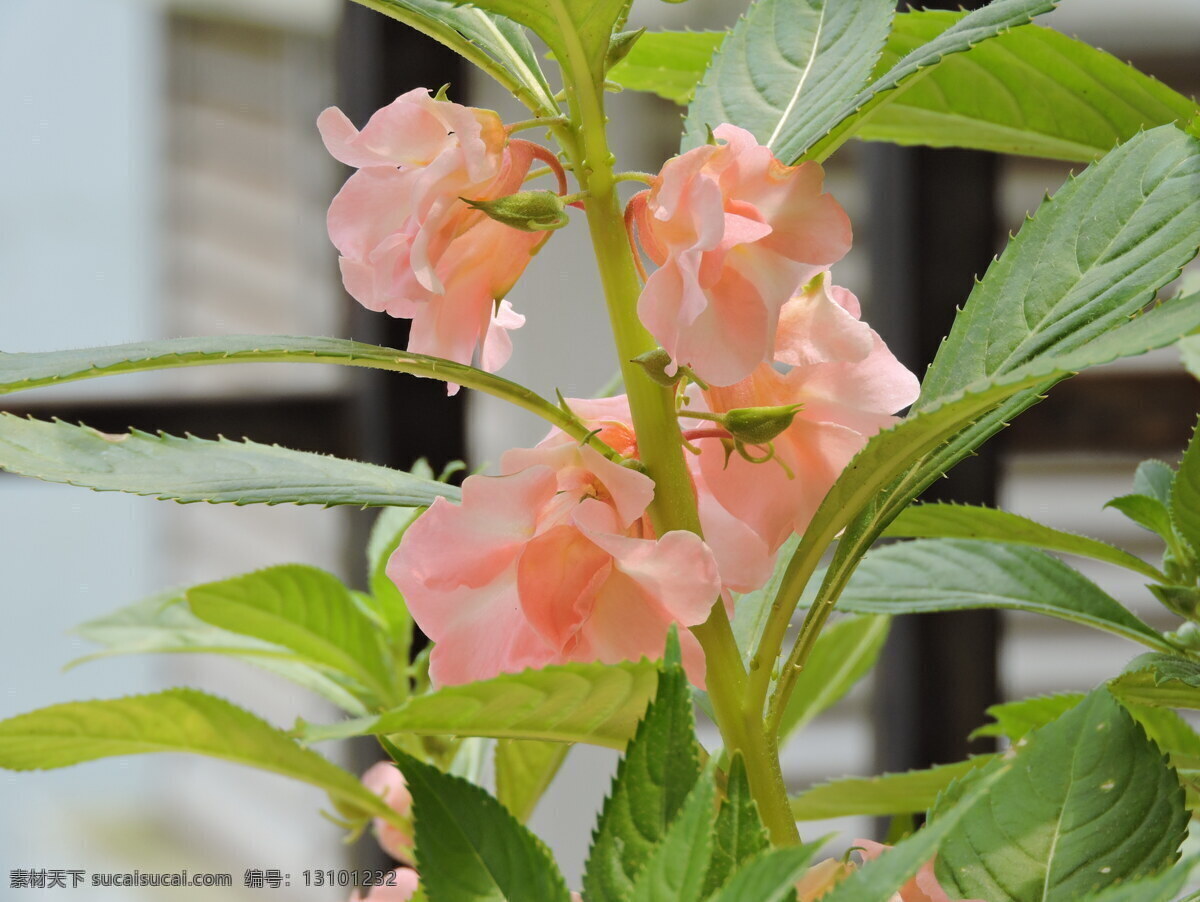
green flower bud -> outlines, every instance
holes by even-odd
[[[721,418],[722,425],[734,438],[741,442],[754,445],[762,445],[770,442],[790,426],[796,414],[804,405],[796,404],[783,406],[742,408],[727,411]]]
[[[488,201],[476,201],[466,198],[460,198],[474,209],[480,210],[494,220],[523,231],[533,232],[555,230],[569,223],[562,198],[553,192],[544,190],[522,192]]]

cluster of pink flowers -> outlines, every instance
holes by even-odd
[[[654,498],[654,482],[635,468],[637,443],[626,398],[567,401],[572,410],[621,458],[620,463],[556,430],[534,449],[516,449],[503,456],[500,475],[467,477],[461,505],[438,499],[409,530],[387,568],[422,630],[434,641],[429,673],[437,685],[450,685],[565,661],[617,661],[659,655],[670,624],[692,627],[706,620],[713,603],[762,586],[786,537],[805,528],[823,497],[854,454],[917,395],[918,383],[863,321],[856,297],[831,282],[828,269],[851,248],[851,228],[845,212],[823,188],[820,165],[785,166],[743,129],[722,124],[711,143],[673,158],[628,207],[631,238],[658,267],[647,277],[638,307],[640,318],[671,358],[668,374],[683,370],[693,378],[681,418],[705,541],[689,531],[656,535],[645,512]],[[494,200],[520,191],[534,158],[554,159],[530,143],[511,139],[496,114],[432,98],[422,89],[401,96],[359,131],[337,110],[326,110],[318,124],[335,157],[359,168],[335,199],[328,218],[348,291],[366,306],[414,320],[409,349],[496,369],[512,351],[506,331],[523,322],[502,299],[546,236],[497,222],[463,200]],[[731,435],[723,426],[728,412],[761,407],[787,409],[789,418],[768,442]],[[681,635],[686,666],[693,681],[703,686],[703,661],[686,629]]]

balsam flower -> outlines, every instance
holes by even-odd
[[[720,143],[700,146],[668,161],[647,191],[631,201],[631,215],[644,251],[660,267],[648,277],[637,308],[642,321],[678,365],[687,365],[704,380],[714,385],[730,385],[746,378],[759,363],[772,358],[779,312],[798,287],[846,254],[853,238],[848,217],[831,195],[822,192],[823,170],[815,161],[787,167],[745,130],[725,123],[713,132]]]
[[[900,363],[873,330],[860,320],[861,311],[855,295],[830,283],[828,274],[819,275],[781,310],[774,359],[792,367],[783,373],[770,363],[759,364],[748,377],[731,386],[692,389],[693,407],[718,414],[738,408],[801,405],[788,427],[772,441],[773,459],[757,464],[737,454],[728,455],[715,437],[698,440],[700,469],[707,488],[725,509],[752,528],[774,552],[792,532],[802,532],[838,475],[872,435],[896,422],[895,412],[915,401],[920,387],[917,378]]]
[[[529,142],[509,139],[498,114],[432,98],[426,89],[415,89],[375,113],[360,132],[338,108],[324,110],[317,122],[328,151],[341,162],[358,168],[331,203],[328,215],[329,235],[339,251],[342,276],[347,291],[367,308],[412,320],[408,350],[469,364],[476,359],[489,372],[498,369],[511,355],[511,344],[505,331],[519,327],[525,320],[502,301],[547,235],[522,231],[495,221],[463,200],[490,201],[520,191],[534,159],[547,153]]]
[[[569,661],[615,662],[661,655],[670,624],[684,628],[704,622],[721,589],[713,554],[697,535],[680,530],[653,537],[644,514],[653,496],[653,482],[643,474],[608,459],[590,447],[569,440],[506,452],[501,461],[501,477],[471,476],[464,481],[461,505],[438,499],[407,531],[386,570],[403,594],[417,624],[435,644],[430,657],[430,677],[437,685],[452,685]],[[695,682],[702,682],[703,663],[697,643],[681,628],[684,662]]]
[[[380,761],[370,768],[362,775],[362,782],[369,791],[382,797],[385,803],[404,818],[411,818],[412,799],[402,772],[391,761]],[[413,864],[413,837],[385,819],[376,817],[372,823],[375,835],[382,849],[392,857],[407,864]]]

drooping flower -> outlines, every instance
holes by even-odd
[[[802,405],[787,428],[772,442],[775,459],[756,464],[735,453],[727,458],[719,439],[699,439],[699,465],[706,485],[718,502],[735,517],[750,526],[774,552],[792,532],[802,532],[835,480],[871,435],[897,421],[893,414],[917,399],[919,380],[901,364],[872,329],[860,320],[861,311],[855,295],[831,284],[827,273],[822,273],[781,309],[774,358],[792,367],[784,373],[768,362],[758,365],[748,377],[731,386],[692,389],[693,408],[718,413],[740,408]]]
[[[414,89],[375,113],[360,132],[336,107],[323,111],[317,122],[327,148],[336,159],[358,168],[334,199],[328,213],[329,234],[340,253],[341,271],[346,290],[367,308],[412,320],[408,350],[470,364],[477,356],[480,367],[493,371],[503,365],[512,351],[506,331],[521,326],[525,319],[501,302],[547,234],[522,231],[493,220],[464,201],[488,201],[520,191],[535,157],[546,153],[527,141],[510,140],[497,113],[432,98],[427,89]]]
[[[435,644],[430,659],[430,678],[439,685],[453,685],[552,664],[580,661],[614,662],[661,655],[670,624],[679,624],[685,664],[694,682],[702,682],[703,664],[698,645],[685,628],[704,622],[721,589],[713,554],[698,536],[681,530],[654,537],[644,515],[655,491],[648,476],[609,460],[592,448],[571,440],[509,451],[501,459],[501,477],[471,476],[464,481],[461,505],[438,499],[407,531],[387,570],[403,594],[416,622]]]
[[[417,872],[410,868],[397,868],[391,872],[394,883],[382,884],[373,887],[364,895],[356,893],[350,897],[349,902],[409,902],[418,890],[420,881]]]
[[[404,818],[411,817],[412,799],[402,772],[390,761],[380,761],[370,768],[362,775],[362,782],[369,791],[382,797],[385,803]],[[392,857],[407,864],[413,864],[413,841],[412,836],[385,819],[376,817],[373,823],[373,829],[381,848]]]
[[[851,244],[851,226],[845,213],[830,194],[822,193],[823,171],[815,161],[787,167],[745,130],[725,123],[713,132],[720,143],[698,147],[667,162],[647,193],[636,196],[631,209],[642,247],[659,268],[648,277],[637,308],[642,321],[677,364],[687,365],[704,380],[714,385],[731,385],[748,376],[759,363],[772,358],[779,311],[801,284],[845,255]]]

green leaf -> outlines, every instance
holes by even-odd
[[[316,741],[370,734],[414,733],[420,735],[486,736],[498,738],[535,739],[572,743],[579,742],[622,749],[635,734],[638,720],[654,692],[658,673],[654,662],[645,661],[616,664],[575,663],[499,676],[490,680],[449,687],[411,699],[403,705],[377,717],[348,721],[330,726],[303,726],[305,740]]]
[[[119,491],[188,503],[195,502],[250,504],[396,505],[403,506],[427,505],[437,497],[458,498],[458,488],[421,479],[403,471],[324,455],[241,441],[199,439],[133,431],[115,436],[57,420],[50,422],[0,413],[0,469],[50,482],[64,483],[104,491]]]
[[[1101,629],[1156,648],[1171,648],[1155,630],[1143,622],[1085,577],[1050,555],[1020,546],[968,540],[928,539],[887,545],[867,553],[842,596],[841,607],[850,612],[884,614],[919,613],[978,608],[1001,608],[1031,611]]]
[[[623,59],[609,70],[607,78],[626,89],[651,92],[681,105],[688,104],[715,51],[725,39],[727,31],[689,31],[683,32],[661,31],[644,33]]]
[[[958,828],[961,821],[978,807],[988,807],[982,803],[991,801],[993,786],[1009,772],[1003,762],[998,761],[981,771],[958,800],[934,820],[896,845],[889,851],[855,871],[822,898],[822,902],[890,902],[893,895],[927,862],[937,853],[940,845]]]
[[[995,736],[1003,736],[1015,742],[1030,732],[1053,721],[1081,702],[1085,696],[1081,693],[1061,693],[1033,697],[991,706],[985,712],[996,721],[978,728],[971,733],[971,738]]]
[[[1197,111],[1194,102],[1107,53],[1051,29],[1028,24],[942,60],[903,91],[892,93],[854,128],[855,136],[864,140],[946,147],[957,147],[1088,162],[1147,128],[1169,123],[1185,123]],[[899,16],[884,54],[885,67],[933,40],[962,17],[958,12],[925,11]]]
[[[530,740],[501,739],[497,742],[494,762],[497,797],[521,823],[527,821],[561,766],[571,746],[565,743]]]
[[[1195,378],[1200,379],[1200,337],[1190,337],[1181,341],[1179,345],[1182,361],[1185,367]]]
[[[390,750],[403,773],[413,801],[417,861],[424,890],[437,902],[499,902],[525,900],[568,902],[570,893],[548,849],[498,802],[479,787],[463,779],[447,775],[397,749]]]
[[[1200,556],[1200,428],[1196,428],[1193,433],[1174,477],[1170,492],[1169,512],[1171,524],[1195,556]]]
[[[507,18],[491,15],[478,8],[458,6],[451,0],[355,0],[361,4],[402,22],[444,44],[492,76],[535,112],[548,113],[558,110],[551,90],[540,67],[536,54],[522,28]]]
[[[716,787],[711,772],[706,772],[699,777],[667,831],[639,874],[630,892],[629,902],[700,902],[709,866],[715,808]]]
[[[317,568],[300,565],[283,565],[187,589],[185,595],[193,613],[208,624],[287,647],[307,661],[353,677],[373,692],[383,705],[394,699],[399,674],[397,666],[384,653],[378,628],[357,606],[349,590],[335,576]]]
[[[410,653],[413,631],[413,622],[403,597],[386,572],[387,563],[407,529],[424,509],[388,507],[382,510],[376,520],[369,538],[367,550],[368,580],[374,609],[379,615],[392,639],[393,652],[397,661],[408,661]]]
[[[1170,654],[1150,653],[1138,656],[1128,666],[1125,673],[1109,682],[1109,687],[1113,694],[1123,702],[1144,705],[1179,708],[1200,709],[1200,662]]]
[[[104,657],[133,654],[190,652],[219,654],[239,659],[290,680],[324,697],[352,715],[365,715],[367,711],[362,701],[334,676],[321,672],[281,646],[218,628],[202,621],[189,611],[182,591],[148,598],[76,627],[73,632],[87,640],[101,646],[103,650],[72,661],[68,667]]]
[[[1173,862],[1186,831],[1187,815],[1178,778],[1164,762],[1161,752],[1106,690],[1095,690],[1067,714],[1026,736],[1012,769],[996,784],[990,804],[973,809],[941,846],[936,863],[937,877],[949,894],[1006,902],[1067,902],[1117,881],[1145,876]]]
[[[603,806],[586,863],[583,885],[586,896],[594,902],[629,899],[636,883],[675,820],[700,776],[699,748],[695,738],[693,714],[686,676],[679,665],[666,665],[659,676],[658,689],[620,763],[610,793]]]
[[[687,112],[683,150],[704,144],[708,128],[727,122],[749,130],[780,159],[789,162],[799,156],[812,140],[833,124],[828,119],[828,111],[845,107],[866,85],[888,35],[895,6],[887,0],[863,0],[851,4],[841,0],[757,0],[716,52]]]
[[[736,597],[731,625],[737,645],[742,652],[743,664],[748,664],[760,640],[774,601],[786,572],[788,562],[800,542],[800,536],[793,534],[786,539],[777,554],[774,572],[765,585],[757,590]]]
[[[767,851],[770,847],[769,839],[750,789],[741,753],[735,753],[730,763],[725,790],[713,833],[712,855],[705,878],[702,897],[707,898],[717,891],[733,874],[739,871],[752,859]]]
[[[932,807],[941,792],[958,778],[992,761],[994,756],[989,755],[927,769],[869,777],[848,777],[817,785],[792,798],[789,803],[796,820],[816,820],[847,816],[891,816],[903,814],[922,814]]]
[[[889,633],[890,618],[883,616],[846,617],[826,627],[820,635],[796,683],[780,723],[780,739],[804,727],[815,717],[841,699],[875,664]]]
[[[1184,888],[1195,865],[1195,857],[1152,877],[1126,882],[1086,896],[1079,902],[1172,902]],[[1194,895],[1183,901],[1194,900]]]
[[[1140,463],[1136,469],[1133,484],[1134,492],[1158,500],[1165,506],[1169,505],[1171,499],[1172,487],[1175,477],[1175,470],[1165,462],[1153,458]]]
[[[881,534],[886,537],[915,538],[951,538],[985,540],[1034,546],[1042,549],[1088,557],[1126,568],[1154,580],[1166,579],[1159,570],[1136,556],[1102,541],[1055,529],[1016,514],[991,508],[956,504],[930,503],[907,507]]]
[[[1172,529],[1168,507],[1155,498],[1139,494],[1131,494],[1115,498],[1106,503],[1104,507],[1111,507],[1119,511],[1135,523],[1169,541],[1172,535]]]
[[[59,704],[0,721],[0,766],[14,771],[58,768],[107,757],[155,752],[192,752],[270,771],[324,789],[346,816],[372,815],[392,819],[397,816],[380,798],[364,788],[358,778],[295,742],[289,736],[254,715],[219,698],[191,689],[173,689],[158,693],[107,700]]]
[[[789,902],[795,899],[795,885],[807,869],[820,844],[811,844],[775,849],[763,853],[738,871],[733,876],[710,902]]]

